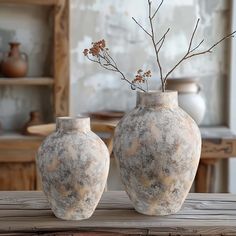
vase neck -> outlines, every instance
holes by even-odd
[[[173,108],[178,107],[178,93],[175,91],[168,91],[164,92],[158,91],[152,91],[150,92],[137,92],[137,99],[136,106],[139,107],[164,107]]]
[[[75,118],[69,117],[58,117],[56,120],[56,130],[59,131],[68,132],[72,131],[76,131],[87,132],[91,130],[90,127],[90,118],[88,117],[79,117]]]
[[[9,56],[18,57],[20,53],[19,50],[20,43],[19,43],[11,42],[13,43],[9,43],[10,47],[10,49]]]

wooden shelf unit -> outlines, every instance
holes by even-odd
[[[0,4],[29,5],[35,5],[48,7],[52,8],[51,12],[53,19],[53,40],[52,44],[53,64],[52,77],[21,78],[17,79],[7,78],[0,78],[0,87],[10,85],[17,86],[22,85],[27,86],[27,89],[31,89],[30,86],[49,86],[52,88],[53,106],[53,114],[54,118],[58,116],[69,116],[69,34],[69,0],[0,0]],[[18,133],[0,133],[0,190],[35,190],[39,188],[38,184],[38,180],[35,162],[35,156],[39,146],[42,141],[42,137],[25,136]]]
[[[51,77],[33,77],[31,78],[0,78],[0,86],[5,85],[36,85],[49,86],[54,84],[54,79]]]

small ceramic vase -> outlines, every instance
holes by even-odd
[[[25,135],[30,135],[30,134],[27,130],[27,128],[34,125],[38,125],[43,124],[43,122],[41,114],[39,111],[31,111],[30,114],[30,118],[24,126],[23,129],[22,133]]]
[[[205,101],[200,93],[201,89],[201,88],[198,83],[198,80],[189,78],[185,78],[181,79],[175,78],[177,79],[168,79],[167,82],[166,89],[169,90],[173,90],[178,91],[178,96],[179,106],[189,114],[195,121],[198,125],[202,123],[206,110],[206,106]]]
[[[168,91],[163,93],[162,91],[145,92],[137,92],[137,105],[133,110],[124,116],[118,124],[115,130],[114,145],[113,151],[120,170],[121,179],[125,187],[125,189],[135,209],[142,214],[151,215],[166,215],[173,214],[179,211],[192,185],[199,164],[201,149],[201,135],[198,127],[192,118],[178,106],[178,101],[177,92]]]
[[[20,52],[19,46],[20,48],[20,43],[15,42],[11,42],[10,44],[9,42],[10,48],[10,50],[8,54],[4,57],[2,62],[1,69],[3,76],[5,76],[11,78],[16,78],[25,77],[27,73],[28,67],[28,62],[27,55],[24,53]]]
[[[67,220],[80,220],[89,218],[93,213],[101,197],[105,187],[107,179],[109,167],[109,153],[107,147],[99,137],[90,130],[90,118],[75,118],[63,117],[56,120],[56,131],[47,137],[43,142],[38,151],[37,159],[37,163],[42,179],[43,189],[46,196],[55,215],[59,218]]]

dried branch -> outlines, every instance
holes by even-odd
[[[160,4],[159,5],[151,18],[154,19],[155,16],[161,7],[164,1],[165,0],[162,0]],[[151,1],[149,0],[150,5],[151,3]]]
[[[152,37],[152,35],[139,23],[133,16],[132,18],[137,25],[149,36]]]
[[[188,49],[186,53],[180,61],[167,73],[164,79],[164,85],[165,85],[168,78],[173,71],[181,64],[186,60],[193,57],[201,55],[208,53],[211,53],[214,48],[219,45],[219,44],[227,39],[234,37],[234,35],[236,32],[236,31],[233,32],[227,35],[218,41],[214,44],[208,49],[200,52],[192,53],[194,52],[201,46],[204,41],[204,39],[195,47],[192,50],[192,45],[194,38],[195,35],[199,25],[200,19],[198,19],[192,34],[191,37]]]
[[[169,33],[170,29],[169,27],[166,32],[161,38],[155,45],[155,46],[159,45],[159,43],[163,41],[164,40],[165,40],[166,35]]]
[[[196,47],[191,50],[190,49],[190,53],[191,53],[197,50],[202,44],[205,40],[203,39]]]
[[[160,60],[160,56],[159,54],[164,44],[166,37],[170,30],[170,28],[167,29],[167,30],[162,37],[158,40],[156,40],[156,36],[154,32],[153,21],[158,12],[162,5],[164,1],[165,0],[162,0],[160,4],[158,6],[153,14],[152,13],[152,4],[151,0],[148,0],[149,12],[149,23],[151,31],[151,33],[148,32],[141,24],[137,22],[137,21],[133,16],[132,18],[135,22],[145,33],[151,37],[152,43],[154,47],[156,58],[156,62],[159,69],[161,82],[162,84],[162,89],[163,93],[165,90],[165,86],[164,82],[162,66]]]
[[[198,19],[193,32],[191,38],[189,45],[188,52],[189,53],[191,51],[193,40],[199,25],[200,20],[198,17]]]

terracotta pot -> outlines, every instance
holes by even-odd
[[[44,123],[42,119],[41,113],[38,111],[31,111],[30,114],[30,118],[24,126],[23,129],[22,133],[25,135],[31,135],[27,130],[27,128],[31,126],[43,124]]]
[[[77,118],[75,119],[67,117],[62,118],[58,118],[56,124],[56,131],[47,137],[43,142],[38,151],[37,159],[37,165],[41,174],[42,178],[43,189],[46,196],[55,215],[59,218],[69,220],[82,220],[90,217],[94,211],[100,199],[105,187],[107,179],[109,167],[109,153],[107,148],[101,139],[90,130],[90,118]]]
[[[14,78],[25,77],[27,73],[28,67],[27,56],[25,53],[21,53],[19,49],[20,45],[20,43],[12,42],[13,43],[9,43],[10,47],[10,50],[8,54],[4,58],[2,62],[1,70],[3,75],[10,78]]]
[[[200,158],[201,148],[201,135],[198,127],[192,118],[178,106],[177,92],[170,91],[163,93],[159,91],[145,93],[137,92],[137,103],[136,107],[122,118],[115,130],[114,145],[113,151],[119,167],[122,181],[131,201],[138,212],[149,215],[166,215],[175,213],[179,211],[192,185],[196,173]]]
[[[201,89],[198,83],[198,80],[189,78],[184,78],[182,79],[168,79],[167,82],[166,89],[178,91],[178,94],[179,106],[184,110],[195,120],[197,124],[201,124],[203,120],[206,110],[206,106],[205,101],[199,92],[200,92]]]

